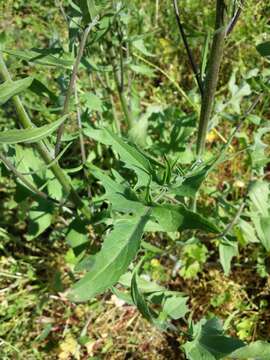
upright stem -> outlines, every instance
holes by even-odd
[[[69,178],[62,168],[60,167],[58,163],[54,163],[50,168],[58,180],[61,184],[65,192],[70,198],[74,205],[80,209],[84,208],[84,205],[81,199],[73,187]],[[16,109],[18,116],[20,124],[25,128],[33,127],[33,125],[19,97],[20,96],[14,96],[12,99]],[[54,160],[50,153],[50,152],[43,142],[40,142],[35,144],[37,150],[47,165],[50,165]],[[10,81],[12,80],[8,70],[6,66],[1,53],[0,54],[0,74],[4,81]]]
[[[215,32],[212,45],[205,82],[203,94],[199,125],[198,135],[197,142],[197,154],[199,158],[202,157],[205,149],[206,137],[208,129],[209,122],[211,115],[213,107],[215,94],[217,86],[220,67],[222,59],[225,39],[226,31],[224,24],[225,11],[225,7],[224,0],[216,0],[216,17]]]

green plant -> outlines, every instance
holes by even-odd
[[[170,238],[185,242],[194,236],[200,240],[197,244],[188,244],[183,247],[184,268],[179,273],[187,278],[196,276],[206,259],[207,249],[202,242],[208,239],[218,242],[221,263],[227,275],[230,271],[231,259],[238,254],[233,229],[246,204],[240,204],[238,209],[230,209],[233,218],[225,221],[215,212],[210,214],[204,209],[195,210],[199,191],[204,181],[229,157],[227,152],[244,119],[248,117],[257,103],[257,98],[243,117],[238,116],[239,125],[232,132],[218,154],[214,154],[205,159],[205,143],[213,108],[226,34],[230,33],[239,16],[242,3],[216,0],[216,22],[211,49],[206,62],[207,49],[205,45],[204,62],[208,64],[206,74],[199,75],[182,26],[176,0],[174,4],[179,27],[198,83],[202,101],[197,139],[197,160],[190,164],[195,157],[191,150],[183,156],[183,161],[178,159],[181,148],[189,144],[190,138],[196,128],[194,121],[195,117],[173,107],[150,104],[142,112],[139,103],[145,94],[131,84],[135,73],[151,78],[158,68],[149,61],[139,62],[142,57],[133,55],[134,50],[146,56],[152,57],[141,36],[133,33],[137,25],[131,14],[135,5],[118,2],[96,4],[92,1],[69,1],[67,8],[62,9],[69,25],[69,54],[55,46],[45,49],[17,50],[3,49],[3,53],[39,66],[51,66],[56,74],[60,73],[61,92],[56,96],[39,81],[30,77],[12,81],[2,55],[0,59],[0,72],[4,82],[0,87],[0,100],[3,105],[11,99],[18,114],[18,124],[25,129],[4,131],[0,136],[0,142],[2,146],[1,161],[14,175],[20,187],[28,190],[26,197],[33,199],[29,212],[30,222],[28,239],[33,239],[46,231],[52,222],[56,212],[68,213],[72,221],[68,223],[67,240],[72,249],[71,256],[75,267],[74,276],[77,280],[84,273],[68,293],[69,300],[75,302],[87,301],[110,289],[120,298],[136,306],[148,321],[163,330],[178,331],[172,320],[182,319],[189,324],[189,335],[194,339],[183,346],[188,358],[194,360],[202,358],[219,359],[230,356],[239,359],[249,355],[263,358],[269,348],[269,344],[257,343],[247,346],[242,342],[225,336],[221,324],[215,319],[195,324],[185,318],[188,312],[187,297],[180,293],[140,278],[141,264],[134,266],[133,261],[153,247],[141,238],[146,234],[160,233],[168,234]],[[56,111],[58,120],[41,126],[35,126],[18,96],[28,89],[39,94],[46,93],[51,101],[63,97],[61,110]],[[79,167],[66,171],[60,164],[69,146],[62,148],[65,128],[70,125],[76,139],[66,138],[69,143],[79,141],[81,154]],[[269,251],[267,236],[269,228],[267,198],[250,215],[263,246]],[[101,248],[89,240],[89,224],[99,229],[104,238]],[[178,119],[171,129],[159,121],[162,117]],[[86,78],[100,82],[101,86],[94,92],[81,72],[86,73]],[[115,90],[118,96],[124,121],[119,120],[119,114],[116,110]],[[153,139],[160,133],[166,138],[171,137],[170,141],[155,144]],[[226,5],[234,10],[233,16],[226,27]],[[68,176],[67,172],[81,171],[83,179]],[[86,153],[85,140],[89,141],[95,148],[93,152]],[[187,101],[197,110],[197,104],[182,89]],[[150,126],[150,118],[158,119],[154,126]],[[239,106],[241,96],[234,100],[235,107]],[[106,112],[110,114],[108,123],[103,119]],[[254,204],[254,187],[249,196]],[[148,135],[148,131],[154,135],[151,140]],[[58,127],[57,137],[52,136]],[[86,191],[90,181],[92,186]],[[162,253],[162,249],[153,250]],[[92,122],[87,121],[90,115]]]

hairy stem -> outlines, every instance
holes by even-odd
[[[206,138],[210,117],[211,117],[218,80],[219,72],[222,59],[225,39],[226,31],[224,24],[225,10],[224,0],[216,0],[216,16],[215,33],[213,39],[212,46],[209,59],[208,68],[205,81],[200,117],[198,134],[197,143],[197,154],[199,158],[202,157],[205,149]]]

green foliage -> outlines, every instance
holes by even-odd
[[[261,69],[256,50],[264,57],[261,61],[267,63],[270,52],[269,41],[254,45],[262,40],[267,22],[250,6],[241,4],[250,17],[236,32],[232,42],[228,39],[223,60],[225,70],[219,91],[215,94],[216,86],[208,87],[213,79],[217,82],[221,50],[215,52],[215,42],[224,32],[225,26],[212,30],[214,9],[190,0],[183,11],[184,26],[190,47],[196,49],[195,58],[202,59],[200,78],[207,90],[203,98],[193,86],[193,75],[188,73],[171,6],[170,2],[121,1],[69,0],[53,5],[46,1],[41,4],[17,0],[11,5],[16,15],[11,19],[7,16],[7,29],[0,33],[0,49],[11,73],[17,74],[23,79],[12,81],[4,62],[0,65],[0,105],[4,105],[0,114],[0,141],[3,163],[0,168],[0,192],[4,199],[1,205],[0,249],[6,257],[18,256],[18,251],[34,259],[42,243],[49,244],[53,254],[57,243],[66,261],[63,282],[59,270],[54,272],[52,289],[64,302],[85,302],[97,307],[103,293],[109,291],[125,303],[136,307],[146,320],[161,330],[181,334],[187,358],[191,360],[239,359],[252,358],[267,360],[269,344],[258,341],[247,345],[240,340],[249,340],[254,319],[245,315],[249,311],[256,311],[261,317],[257,297],[245,292],[245,301],[225,307],[232,299],[218,282],[215,299],[206,298],[215,313],[221,314],[219,307],[224,305],[224,317],[230,314],[228,323],[236,316],[237,340],[226,335],[219,320],[214,318],[193,323],[194,309],[212,316],[208,307],[197,304],[197,295],[191,286],[201,283],[200,291],[210,288],[203,283],[209,274],[200,275],[208,261],[221,268],[227,277],[237,267],[246,274],[245,266],[257,268],[263,278],[268,276],[267,256],[270,251],[270,221],[268,171],[269,161],[267,111],[269,107],[269,69]],[[50,339],[64,327],[51,321],[40,329],[35,341],[46,343],[46,357],[50,356]],[[208,116],[204,133],[197,129],[199,110],[206,105]],[[228,24],[241,2],[228,1],[224,15]],[[256,113],[245,112],[254,102],[253,95],[263,93],[263,103]],[[6,318],[11,319],[25,307],[20,302],[21,291],[18,302],[7,311]],[[195,154],[196,133],[199,143],[207,140],[206,152],[200,153],[201,161]],[[59,128],[63,130],[62,151],[55,157],[51,144],[59,144]],[[79,349],[87,344],[87,324],[79,336]],[[41,298],[50,298],[50,285],[45,284]],[[236,214],[241,198],[247,203],[242,214]],[[0,294],[16,290],[17,282],[2,289]],[[89,352],[84,349],[81,356],[92,356],[96,349],[94,344]],[[36,287],[42,282],[29,271]],[[82,50],[82,40],[87,28],[89,33]],[[262,3],[253,7],[267,13]],[[253,16],[258,28],[258,36],[254,34]],[[188,333],[182,331],[186,328],[188,312],[190,313]],[[68,299],[61,293],[69,286]],[[205,42],[201,57],[198,46]],[[5,353],[14,358],[13,348]],[[238,54],[232,44],[240,44]],[[38,351],[35,345],[33,353],[39,359]],[[257,180],[248,187],[249,178]],[[236,177],[245,185],[237,186]],[[12,325],[8,338],[17,327]],[[0,327],[0,338],[6,334]],[[23,40],[19,45],[17,32]],[[190,296],[180,292],[183,288]],[[9,21],[14,29],[9,31]]]
[[[33,82],[33,78],[29,77],[24,79],[15,81],[6,81],[2,84],[0,86],[0,105],[4,104],[5,103],[11,98],[19,94],[25,90],[30,87],[31,83]]]
[[[68,297],[73,301],[85,301],[92,298],[106,290],[115,284],[123,273],[127,271],[129,265],[136,255],[140,245],[141,238],[143,234],[143,230],[149,216],[149,209],[143,216],[117,221],[114,225],[114,228],[105,238],[103,246],[99,253],[95,256],[94,263],[91,269],[71,290]]]
[[[67,117],[65,116],[50,124],[39,127],[35,127],[27,129],[15,130],[17,129],[1,132],[0,135],[0,144],[16,144],[24,142],[31,143],[39,141],[47,137],[57,130],[58,127],[65,121]]]

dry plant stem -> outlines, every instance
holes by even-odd
[[[69,178],[65,172],[61,168],[57,162],[50,166],[53,173],[58,180],[61,184],[65,192],[73,203],[77,208],[82,209],[84,205],[81,199],[73,187]],[[14,96],[12,99],[18,115],[19,121],[23,128],[28,128],[33,127],[33,125],[19,97],[20,96]],[[35,146],[40,155],[47,165],[50,165],[54,160],[46,146],[43,142],[38,142]],[[1,53],[0,54],[0,74],[4,81],[10,81],[12,80],[8,70],[6,66]]]
[[[96,25],[98,18],[96,18],[84,31],[80,43],[78,52],[73,68],[70,81],[69,84],[66,95],[63,108],[62,115],[64,115],[68,114],[71,98],[74,91],[74,88],[77,75],[79,67],[83,54],[88,36],[92,28]],[[57,135],[57,139],[55,149],[55,156],[57,156],[60,150],[61,144],[61,140],[64,130],[65,126],[63,122],[58,130]]]
[[[192,70],[195,76],[198,87],[202,97],[204,91],[200,73],[198,68],[193,57],[191,50],[189,46],[185,32],[183,26],[181,22],[179,9],[178,4],[178,0],[173,0],[174,9],[177,22],[179,30],[181,36],[187,53]]]
[[[223,0],[216,0],[216,17],[215,32],[211,49],[208,66],[208,70],[206,76],[204,88],[204,93],[202,99],[200,118],[197,142],[197,155],[200,159],[202,157],[205,149],[206,138],[210,117],[211,117],[218,80],[219,72],[223,54],[224,44],[225,40],[226,30],[224,26],[225,6]]]

